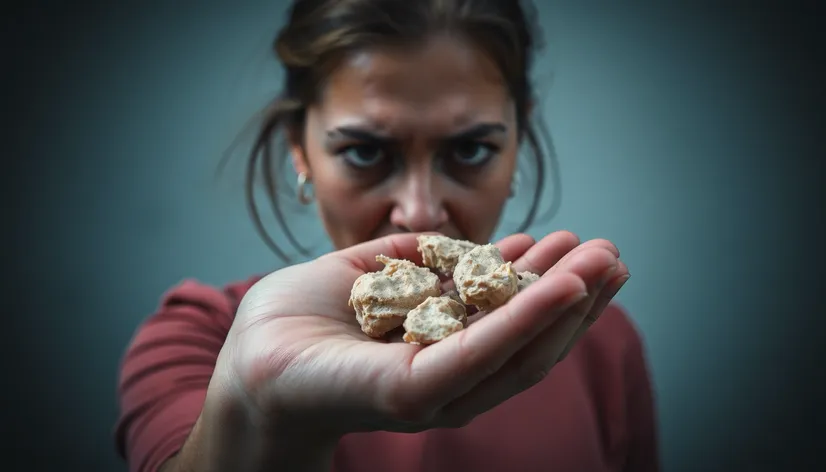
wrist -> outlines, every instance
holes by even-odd
[[[220,472],[231,470],[240,472],[279,471],[312,472],[330,472],[333,454],[339,438],[335,435],[322,433],[294,420],[263,419],[251,411],[241,399],[218,397],[208,393],[203,409],[185,445],[172,462],[171,472]]]

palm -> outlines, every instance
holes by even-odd
[[[238,343],[251,349],[258,358],[253,364],[263,363],[267,373],[263,376],[274,380],[275,396],[293,405],[297,402],[318,405],[326,392],[335,391],[349,402],[372,402],[376,395],[382,395],[382,385],[393,384],[392,375],[399,372],[398,366],[407,365],[420,348],[406,343],[389,343],[366,336],[361,330],[353,310],[347,303],[354,280],[367,271],[339,259],[331,258],[294,266],[278,272],[277,280],[270,282],[265,279],[251,299],[244,301],[249,304],[238,323]],[[299,381],[302,388],[278,388]]]
[[[273,286],[269,295],[274,299],[301,300],[303,304],[283,303],[294,308],[295,312],[283,311],[273,311],[268,315],[262,313],[265,328],[261,330],[261,335],[271,340],[299,342],[310,340],[358,343],[367,343],[371,348],[382,349],[386,347],[386,342],[369,337],[363,333],[357,321],[354,309],[347,304],[353,284],[358,277],[367,272],[363,269],[339,259],[331,259],[303,264],[286,269],[283,280],[315,280],[312,284],[295,284],[285,283]],[[405,352],[415,352],[416,348],[409,345]]]
[[[513,316],[488,316],[476,325],[426,349],[416,345],[372,339],[361,331],[353,309],[347,303],[353,283],[361,274],[382,269],[374,259],[379,253],[398,258],[416,259],[415,240],[411,237],[368,243],[271,274],[253,287],[243,301],[230,334],[235,348],[233,365],[247,388],[266,411],[287,404],[290,410],[322,412],[326,416],[346,419],[339,427],[350,431],[376,429],[405,430],[405,419],[418,419],[429,414],[420,408],[444,398],[464,395],[462,405],[478,409],[474,394],[465,388],[488,377],[498,358],[514,354],[508,344],[538,329],[532,326],[543,312],[582,288],[582,279],[561,270],[555,282],[545,281],[544,288],[514,299],[514,309],[523,321],[515,322]],[[527,252],[534,244],[512,239],[502,243],[503,256],[528,270],[544,273],[572,249],[570,239],[561,238]],[[513,384],[497,378],[520,369],[521,361],[513,359],[514,366],[486,381]],[[567,341],[563,339],[551,343],[557,355]],[[564,330],[571,333],[577,328],[573,326]],[[479,386],[480,393],[491,389]],[[466,415],[457,409],[456,415]]]

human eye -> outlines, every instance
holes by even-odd
[[[378,165],[382,163],[386,157],[385,152],[378,146],[371,144],[356,144],[345,147],[337,153],[344,159],[346,163],[354,167],[362,169],[370,168]]]
[[[467,142],[455,145],[451,151],[451,158],[458,164],[465,166],[481,166],[488,162],[499,151],[498,147],[489,143],[477,142]]]

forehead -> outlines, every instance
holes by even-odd
[[[421,133],[442,133],[462,128],[479,121],[509,122],[513,117],[513,107],[506,85],[496,65],[483,52],[466,41],[451,37],[436,37],[415,47],[386,47],[357,52],[346,59],[330,76],[318,108],[325,126],[366,125],[388,134]]]

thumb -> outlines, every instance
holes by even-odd
[[[320,258],[336,258],[342,260],[364,272],[372,272],[381,270],[383,265],[375,260],[377,255],[383,255],[390,258],[410,260],[418,265],[422,265],[422,257],[417,250],[418,244],[417,237],[426,234],[439,234],[432,232],[421,233],[407,233],[390,235],[369,241],[330,253]]]

